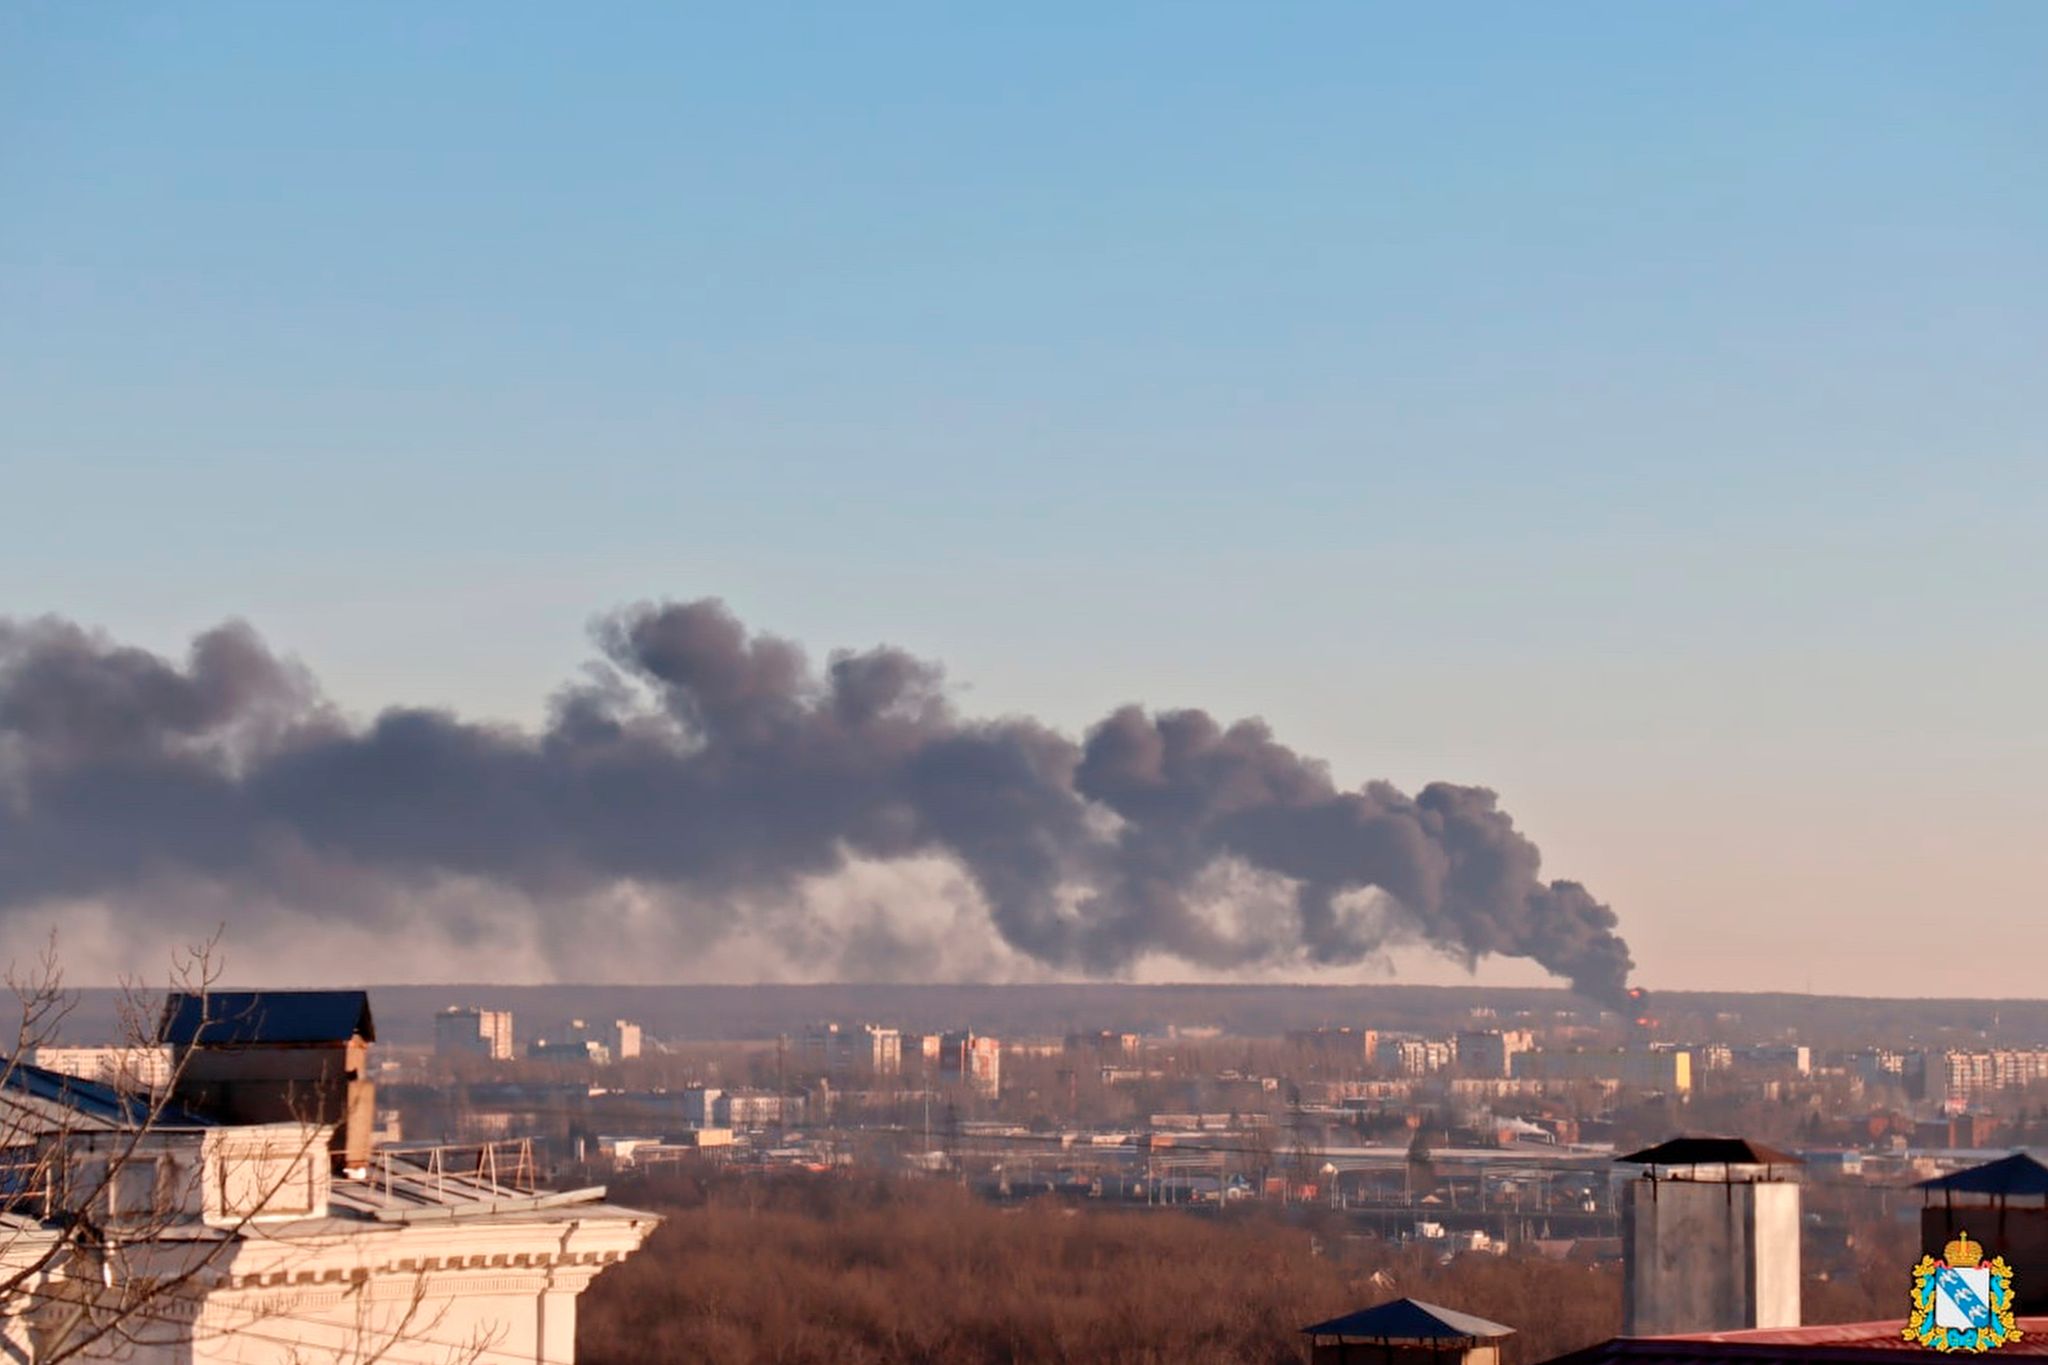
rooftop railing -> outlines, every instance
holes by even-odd
[[[478,1198],[481,1186],[530,1195],[538,1190],[539,1176],[532,1138],[514,1138],[465,1143],[424,1145],[392,1144],[375,1150],[367,1177],[390,1200],[396,1191],[428,1188],[438,1200],[462,1200]]]

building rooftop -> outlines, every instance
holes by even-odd
[[[145,1126],[161,1129],[194,1129],[214,1126],[214,1121],[175,1104],[154,1102],[148,1090],[127,1089],[0,1057],[0,1088],[5,1090],[4,1102],[28,1115],[8,1122],[17,1133],[38,1129],[38,1118],[50,1125],[45,1131],[130,1129]]]
[[[2001,1159],[1965,1170],[1919,1182],[1914,1188],[1933,1194],[1958,1194],[2037,1197],[2048,1196],[2048,1167],[2024,1152],[2016,1152]]]
[[[1903,1338],[1904,1312],[1898,1318],[1869,1322],[1647,1337],[1622,1337],[1550,1360],[1546,1365],[1607,1365],[1611,1362],[1635,1365],[1676,1365],[1728,1361],[1847,1362],[1893,1359],[1898,1352],[1927,1356],[1927,1349]],[[2023,1336],[1995,1351],[1997,1356],[2048,1356],[2048,1318],[2018,1318]]]
[[[359,1034],[365,1041],[376,1041],[367,993],[359,990],[330,991],[218,991],[170,994],[158,1030],[158,1041],[179,1045],[317,1044],[342,1043]]]
[[[1790,1166],[1804,1164],[1798,1156],[1748,1139],[1722,1136],[1681,1136],[1615,1159],[1620,1163],[1659,1166],[1726,1165]]]
[[[1477,1341],[1510,1336],[1515,1329],[1471,1315],[1409,1298],[1401,1298],[1301,1329],[1305,1335],[1379,1341]]]
[[[328,1204],[334,1215],[387,1223],[446,1221],[513,1214],[530,1215],[559,1210],[618,1211],[605,1203],[606,1188],[598,1186],[561,1191],[520,1192],[474,1176],[438,1178],[418,1172],[406,1172],[388,1180],[375,1170],[365,1177],[334,1180]]]

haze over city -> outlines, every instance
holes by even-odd
[[[0,4],[0,965],[0,1357],[30,1365],[1390,1365],[1689,1365],[2048,1353],[2048,765],[2048,6],[2039,1],[1016,5],[52,4]]]
[[[1079,749],[1121,708],[1257,721],[1337,792],[1488,789],[1542,856],[1539,886],[1565,879],[1611,910],[1645,986],[1953,996],[2039,996],[2022,963],[2048,950],[2042,558],[2048,281],[2041,10],[1987,5],[1961,26],[1929,6],[1512,9],[1036,9],[998,18],[911,7],[791,16],[625,7],[604,16],[459,4],[430,11],[19,7],[0,17],[0,433],[0,942],[19,955],[57,926],[77,977],[108,982],[225,919],[237,965],[284,982],[358,981],[393,915],[431,930],[378,980],[1227,979],[1563,984],[1584,958],[1538,934],[1431,936],[1416,918],[1324,951],[1236,951],[1183,934],[1177,955],[997,932],[963,834],[878,835],[849,870],[805,851],[795,916],[781,884],[698,886],[680,920],[608,885],[604,934],[581,933],[593,880],[550,865],[482,877],[473,842],[357,861],[372,836],[305,819],[347,848],[321,876],[265,845],[289,918],[263,919],[219,853],[156,831],[117,869],[46,798],[103,754],[22,701],[53,640],[193,679],[192,641],[224,625],[282,691],[233,692],[234,734],[187,715],[144,747],[246,779],[266,719],[370,737],[386,707],[430,708],[512,746],[549,731],[637,607],[720,601],[751,639],[789,639],[821,673],[837,650],[939,666],[950,716]],[[1078,804],[1062,857],[1096,858],[1107,790],[1057,783]],[[1972,952],[1926,951],[1951,925]]]

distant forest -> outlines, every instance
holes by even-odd
[[[1234,1036],[1265,1037],[1326,1024],[1438,1033],[1473,1025],[1474,1009],[1492,1010],[1505,1023],[1526,1010],[1538,1023],[1571,1011],[1586,1025],[1599,1021],[1598,1007],[1565,990],[1376,984],[1360,986],[1069,983],[1040,985],[886,984],[605,986],[593,985],[519,986],[478,984],[370,987],[380,1040],[403,1045],[431,1042],[433,1013],[453,1003],[513,1010],[524,1038],[567,1018],[628,1018],[643,1025],[650,1037],[713,1040],[770,1039],[823,1019],[872,1020],[914,1030],[973,1028],[1003,1036],[1052,1035],[1103,1028],[1162,1034],[1170,1027],[1218,1028]],[[1658,992],[1649,1001],[1661,1038],[1738,1043],[1796,1038],[1817,1047],[2048,1045],[2048,1000],[1907,1000],[1729,992]],[[110,1041],[117,1033],[117,992],[88,989],[64,1027],[67,1042]]]

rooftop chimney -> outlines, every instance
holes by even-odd
[[[1799,1326],[1800,1322],[1800,1186],[1795,1179],[1798,1157],[1738,1138],[1680,1137],[1618,1159],[1623,1164],[1640,1168],[1624,1185],[1625,1336],[1643,1336]]]

